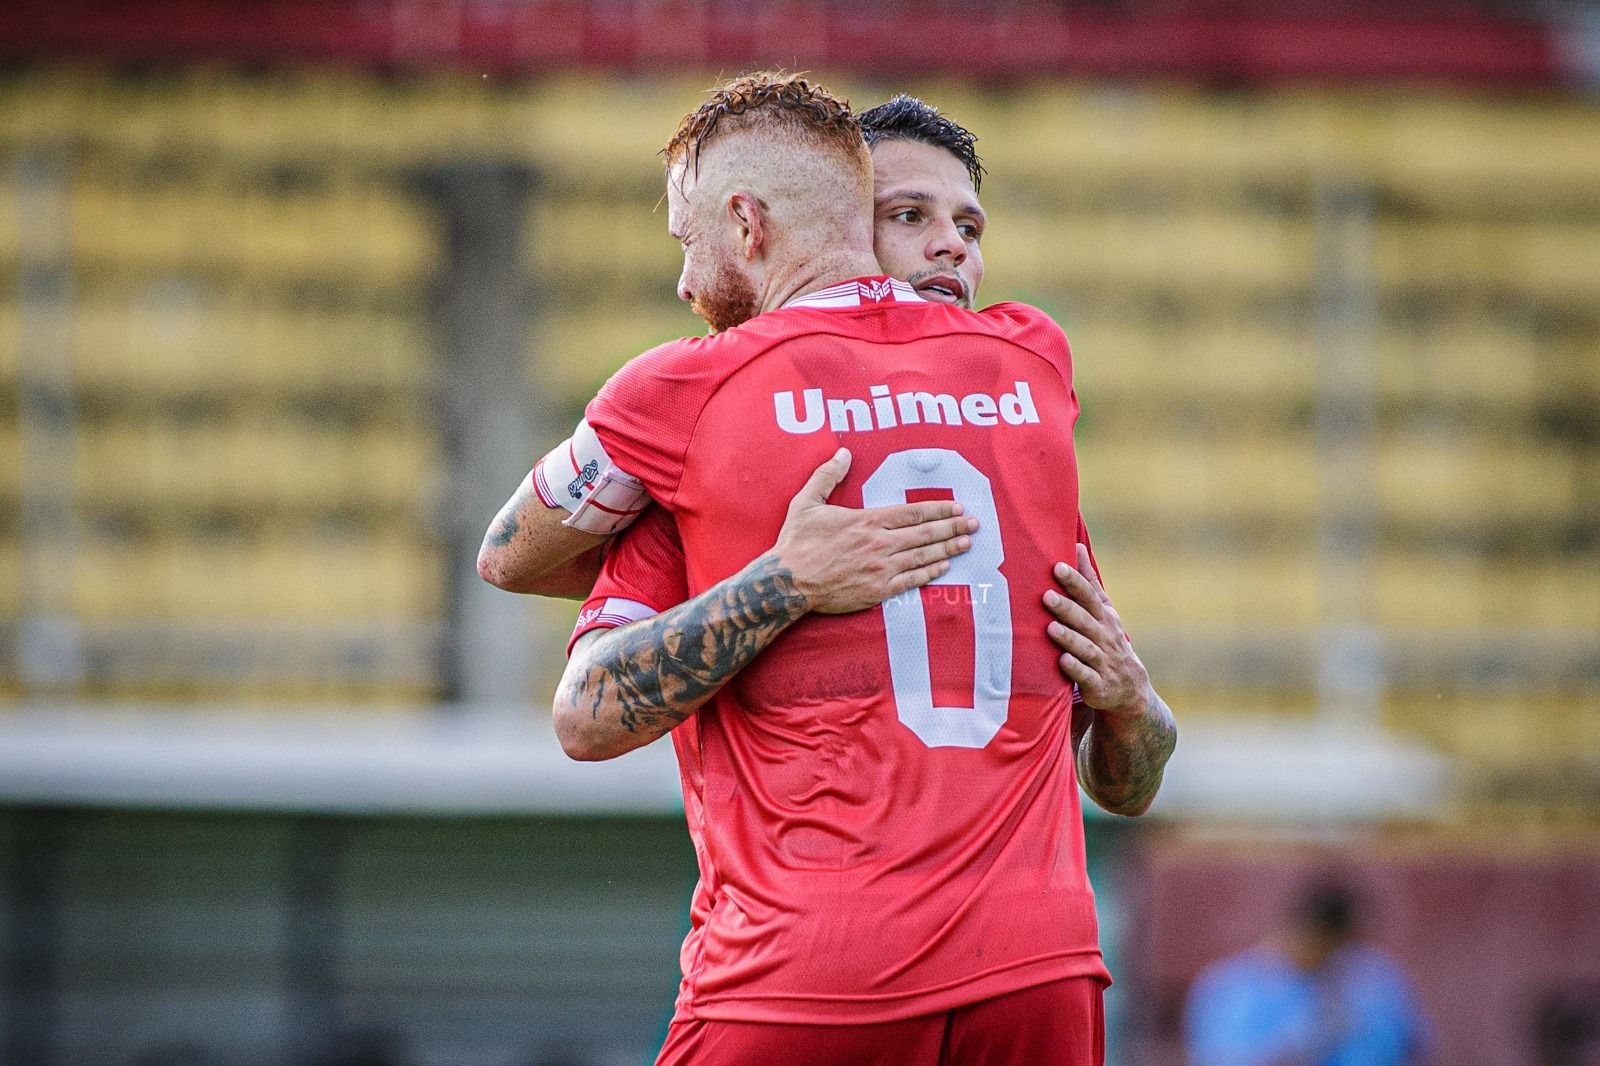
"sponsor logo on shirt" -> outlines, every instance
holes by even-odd
[[[803,389],[798,406],[793,390],[774,393],[775,416],[780,430],[797,435],[828,429],[835,432],[862,432],[918,423],[988,427],[1003,422],[1012,426],[1041,422],[1027,382],[1016,380],[1013,391],[996,396],[977,392],[958,398],[951,394],[911,391],[891,395],[888,385],[870,385],[870,398],[827,398],[820,388]]]
[[[888,279],[865,281],[857,281],[858,293],[861,302],[881,302],[894,300],[892,281]]]
[[[587,610],[580,610],[575,626],[575,631],[583,628],[600,616],[604,609],[604,605],[602,604]]]
[[[584,497],[584,491],[591,488],[599,473],[598,461],[591,458],[582,468],[574,479],[567,483],[566,490],[572,499],[581,501]]]

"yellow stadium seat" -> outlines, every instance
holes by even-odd
[[[1203,521],[1305,521],[1314,517],[1319,501],[1317,461],[1309,440],[1289,436],[1210,439],[1173,434],[1148,433],[1142,437],[1115,435],[1082,442],[1078,449],[1082,498],[1089,506],[1106,515],[1155,516],[1166,522],[1181,524]]]
[[[1470,401],[1521,410],[1551,392],[1551,377],[1545,370],[1536,338],[1529,331],[1510,328],[1485,316],[1479,319],[1462,318],[1423,330],[1381,332],[1378,344],[1378,388],[1381,395],[1404,403]]]
[[[1277,551],[1254,553],[1155,550],[1125,546],[1098,553],[1108,592],[1137,643],[1140,627],[1168,632],[1194,626],[1207,633],[1259,631],[1267,627],[1310,628],[1319,622],[1318,574],[1314,552]]]
[[[1033,279],[1030,284],[1094,289],[1151,288],[1199,299],[1218,294],[1252,294],[1299,291],[1310,282],[1312,261],[1310,226],[1293,218],[1187,211],[1171,215],[998,209],[991,211],[984,255],[1011,275]]]
[[[1393,631],[1461,630],[1569,633],[1600,632],[1600,564],[1554,555],[1543,559],[1437,552],[1406,551],[1381,554],[1373,577],[1379,623]]]
[[[570,198],[547,198],[535,202],[530,211],[525,238],[526,260],[541,265],[541,279],[563,282],[567,291],[580,296],[647,286],[665,295],[674,291],[682,265],[680,245],[668,235],[665,209],[653,210],[647,198],[619,201]]]
[[[79,185],[72,192],[73,254],[84,266],[132,272],[193,272],[252,278],[262,282],[316,281],[388,289],[412,287],[425,279],[434,259],[434,236],[423,206],[381,189],[314,194],[274,195],[217,188],[170,187],[152,191],[129,187]]]
[[[595,306],[553,308],[537,320],[528,363],[530,380],[541,390],[547,389],[573,403],[585,403],[609,375],[630,359],[655,346],[680,337],[704,334],[706,326],[681,300],[670,304],[648,304],[614,313]]]
[[[249,512],[267,508],[335,510],[357,507],[375,507],[417,514],[430,503],[441,474],[436,440],[414,430],[371,430],[358,434],[291,423],[245,423],[188,427],[138,425],[101,428],[85,435],[77,447],[77,490],[107,506],[172,508],[182,510],[229,508]]]
[[[1544,99],[1531,103],[1417,95],[1393,101],[1375,130],[1384,147],[1375,164],[1376,177],[1404,195],[1442,209],[1505,205],[1552,204],[1590,201],[1600,177],[1600,165],[1592,148],[1600,136],[1600,117],[1591,106]]]
[[[7,501],[8,508],[15,507],[21,489],[22,445],[19,426],[13,417],[0,420],[0,500]]]
[[[1387,441],[1379,449],[1376,473],[1378,502],[1384,513],[1415,522],[1475,526],[1489,520],[1553,520],[1574,513],[1577,485],[1575,460],[1568,452],[1523,441],[1410,434]]]
[[[24,607],[24,576],[21,543],[12,536],[0,537],[0,619],[14,619],[20,616]]]
[[[355,311],[289,310],[215,297],[209,288],[176,286],[169,292],[118,302],[102,300],[80,304],[74,314],[74,373],[80,385],[129,392],[227,395],[241,391],[296,394],[382,391],[421,394],[431,386],[434,358],[421,321],[412,315]]]
[[[20,372],[21,356],[21,309],[14,303],[0,301],[0,387],[13,388]]]
[[[1074,379],[1086,405],[1107,397],[1121,396],[1132,402],[1147,400],[1209,402],[1311,402],[1314,390],[1316,359],[1309,328],[1288,328],[1269,322],[1207,320],[1179,327],[1155,326],[1132,320],[1096,316],[1068,323],[1067,331],[1074,355]]]
[[[377,536],[344,542],[316,540],[248,542],[162,541],[151,547],[113,547],[85,544],[75,560],[74,585],[77,612],[84,620],[165,620],[174,622],[253,621],[421,620],[435,617],[442,606],[442,561],[435,549],[411,540]]]

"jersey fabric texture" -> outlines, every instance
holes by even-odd
[[[837,303],[789,306],[717,335],[668,343],[625,365],[590,404],[586,417],[617,467],[639,479],[675,521],[686,561],[686,594],[695,595],[740,570],[774,543],[792,494],[840,444],[851,448],[855,461],[832,501],[856,507],[952,496],[982,522],[971,549],[938,582],[863,613],[802,618],[673,733],[701,875],[683,948],[678,1018],[806,1024],[871,1023],[918,1017],[1074,976],[1109,980],[1100,957],[1070,739],[1071,704],[1038,597],[1056,560],[1073,558],[1079,514],[1072,430],[1078,412],[1066,339],[1046,314],[1022,305],[998,305],[980,313],[920,301],[903,283],[864,278],[814,295]]]

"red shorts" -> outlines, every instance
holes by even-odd
[[[832,1026],[674,1019],[655,1066],[1010,1066],[1102,1066],[1104,1057],[1103,980],[1096,976],[1055,981],[937,1014],[892,1022]]]

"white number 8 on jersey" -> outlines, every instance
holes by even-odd
[[[950,571],[930,584],[967,587],[975,624],[972,707],[934,707],[926,618],[919,589],[885,600],[883,607],[892,685],[899,719],[929,747],[983,748],[997,733],[1007,718],[1011,690],[1012,624],[1008,586],[999,566],[1005,559],[990,479],[954,450],[926,448],[891,453],[863,485],[863,506],[871,508],[905,503],[907,489],[949,488],[968,514],[980,520],[970,551],[952,558]]]

